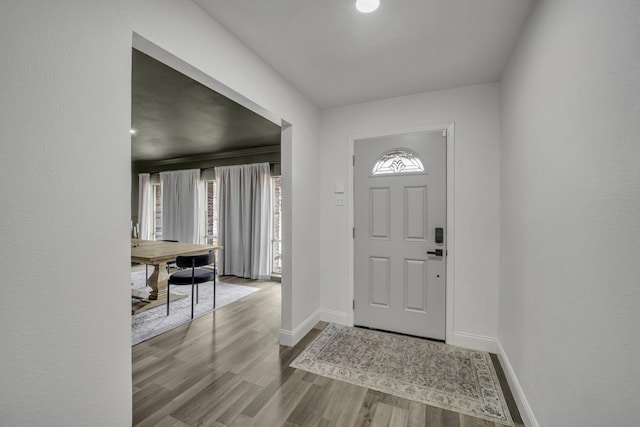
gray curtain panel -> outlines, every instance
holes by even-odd
[[[219,263],[219,274],[224,275],[234,275],[240,277],[254,279],[266,279],[270,277],[269,260],[268,256],[269,252],[270,182],[270,168],[268,163],[260,163],[245,165],[216,167],[215,172],[217,181],[219,210],[219,243],[224,249],[220,252]]]
[[[159,173],[162,186],[162,215],[163,239],[176,240],[183,243],[198,243],[198,228],[200,169],[186,170],[163,172]]]
[[[139,238],[143,240],[153,240],[153,232],[151,229],[150,216],[150,212],[152,201],[151,196],[150,173],[141,173],[139,176],[139,192],[138,215],[138,221],[140,234]]]

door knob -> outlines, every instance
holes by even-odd
[[[441,249],[437,249],[433,251],[427,251],[427,254],[432,255],[439,256],[443,256],[443,250]]]

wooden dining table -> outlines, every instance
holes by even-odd
[[[161,241],[155,241],[132,239],[131,244],[131,261],[148,265],[153,266],[154,270],[147,281],[152,290],[145,296],[137,295],[138,298],[145,298],[154,306],[167,300],[167,284],[169,275],[167,271],[167,263],[175,261],[178,256],[195,255],[204,254],[210,251],[214,252],[214,265],[216,261],[216,252],[223,248],[219,246]]]

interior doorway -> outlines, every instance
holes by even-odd
[[[276,170],[282,181],[282,210],[280,219],[282,235],[280,239],[281,294],[281,307],[282,319],[287,319],[291,317],[292,310],[292,287],[290,275],[290,262],[289,258],[291,242],[291,210],[290,206],[291,196],[291,186],[287,184],[290,180],[291,168],[290,162],[292,149],[292,124],[287,122],[275,114],[199,70],[141,36],[134,33],[132,47],[137,50],[161,62],[201,84],[256,114],[279,127],[279,139],[281,158],[281,163],[277,165]],[[132,195],[132,206],[137,205],[137,195]],[[255,156],[265,155],[266,151],[261,152],[257,148]],[[288,329],[290,322],[281,321]],[[194,165],[195,169],[200,166]]]

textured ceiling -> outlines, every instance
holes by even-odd
[[[534,0],[381,0],[381,7],[375,13],[361,14],[354,9],[355,0],[194,0],[207,12],[319,107],[337,106],[417,93],[498,81]],[[173,159],[278,145],[280,141],[280,127],[146,55],[134,49],[132,79],[132,128],[137,132],[132,137],[132,158],[133,162]]]
[[[266,119],[141,52],[134,49],[132,59],[132,129],[136,130],[132,138],[132,161],[152,161],[191,157],[206,154],[236,151],[280,144],[280,127]]]
[[[369,14],[356,12],[354,0],[195,0],[199,5],[319,107],[337,106],[417,93],[498,81],[534,0],[382,0],[379,10]]]

